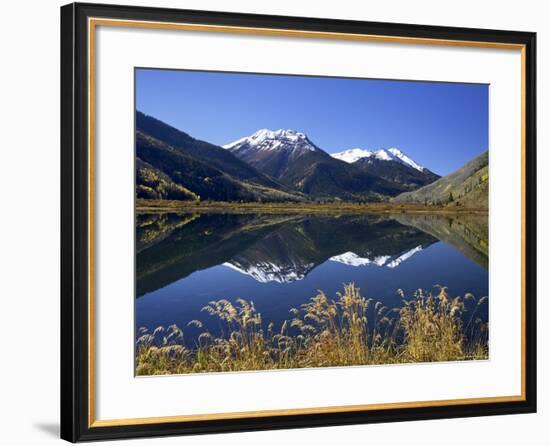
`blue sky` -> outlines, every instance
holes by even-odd
[[[441,175],[450,173],[488,148],[488,85],[293,76],[144,69],[136,69],[136,106],[138,110],[155,117],[195,137],[215,144],[222,145],[251,134],[261,128],[276,129],[293,129],[305,133],[317,146],[330,153],[357,147],[372,149],[397,147],[416,161]]]

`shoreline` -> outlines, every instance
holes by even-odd
[[[200,212],[237,213],[270,213],[277,214],[300,213],[305,214],[309,213],[316,214],[339,214],[343,213],[352,214],[391,214],[402,213],[425,214],[454,215],[488,215],[488,209],[474,208],[460,208],[388,203],[371,203],[367,204],[349,203],[332,203],[326,204],[304,203],[257,203],[251,202],[241,203],[219,202],[209,202],[201,203],[165,200],[148,200],[138,199],[135,203],[136,214],[155,213],[177,213]]]

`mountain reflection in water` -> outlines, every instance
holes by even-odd
[[[175,323],[183,328],[190,320],[204,318],[201,308],[210,300],[243,298],[254,300],[265,321],[279,322],[287,318],[289,309],[308,301],[320,288],[329,294],[341,290],[342,284],[352,281],[376,300],[385,300],[386,305],[401,305],[396,290],[400,288],[410,293],[419,288],[430,288],[437,284],[447,285],[451,294],[475,293],[479,297],[488,293],[488,236],[486,216],[463,216],[457,217],[402,214],[391,216],[369,215],[281,215],[265,214],[199,213],[193,214],[137,214],[136,228],[136,326],[153,327]]]

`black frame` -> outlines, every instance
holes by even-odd
[[[127,6],[75,3],[61,7],[61,437],[70,442],[122,438],[212,433],[291,428],[491,415],[536,412],[536,125],[536,33],[341,20],[305,18]],[[87,21],[90,17],[204,24],[392,36],[516,44],[525,45],[526,76],[525,81],[525,198],[525,323],[525,400],[521,401],[390,409],[332,413],[253,417],[236,419],[95,427],[88,427],[88,245],[88,98]]]

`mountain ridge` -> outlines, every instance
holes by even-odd
[[[365,200],[379,201],[383,200],[384,196],[395,195],[403,190],[395,187],[386,181],[379,178],[354,166],[349,166],[345,163],[332,157],[316,145],[303,133],[292,130],[282,130],[274,131],[262,129],[249,136],[225,145],[226,149],[261,172],[272,177],[291,188],[316,199]]]
[[[399,149],[393,148],[373,151],[357,148],[330,155],[317,145],[304,133],[290,129],[269,130],[263,129],[221,147],[198,139],[153,117],[136,111],[136,194],[137,198],[198,201],[202,200],[252,202],[346,201],[365,202],[387,201],[396,197],[395,202],[418,202],[414,195],[407,195],[437,181],[441,178],[415,161]],[[475,194],[462,201],[472,202]],[[433,204],[441,204],[442,198],[438,197]]]
[[[421,166],[397,148],[373,152],[362,149],[353,149],[335,154],[329,154],[313,143],[306,134],[292,129],[282,129],[275,131],[267,129],[261,129],[252,134],[222,146],[260,171],[303,193],[320,196],[333,195],[341,199],[373,199],[381,200],[383,196],[391,196],[423,186],[439,178],[425,167]],[[385,166],[377,164],[370,166],[364,162],[368,158],[368,163],[388,162]],[[323,184],[323,179],[327,179],[332,184]]]
[[[382,148],[374,151],[361,148],[354,148],[331,154],[332,157],[352,164],[364,158],[372,158],[384,161],[395,161],[421,172],[427,170],[425,167],[419,164],[399,149],[394,147],[387,149]]]

